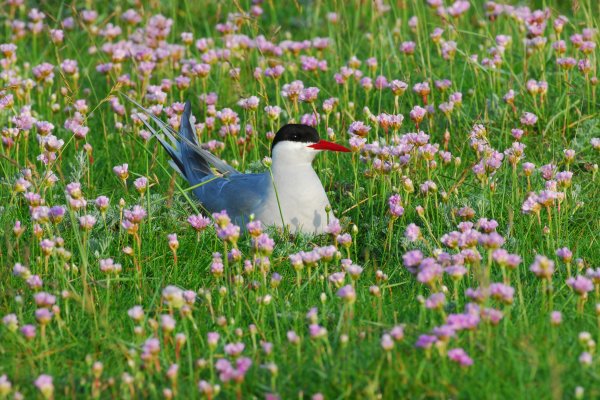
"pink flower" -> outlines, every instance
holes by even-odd
[[[388,85],[394,96],[401,96],[405,92],[409,85],[405,82],[397,80],[393,80]]]
[[[355,121],[350,124],[350,126],[348,129],[348,133],[362,137],[366,137],[371,128],[363,123],[362,121]]]
[[[317,98],[319,91],[319,89],[315,87],[310,87],[302,90],[301,94],[299,96],[299,100],[306,103],[313,103]]]
[[[203,215],[199,214],[197,215],[191,215],[187,220],[187,221],[193,229],[199,232],[204,230],[205,229],[209,226],[211,222],[210,218],[202,216]]]
[[[457,363],[462,367],[468,367],[472,365],[473,361],[468,355],[462,348],[455,348],[448,351],[448,358],[453,361]]]
[[[389,211],[393,219],[397,218],[403,215],[404,213],[404,209],[401,204],[401,199],[400,195],[396,194],[394,195],[393,195],[388,199]]]
[[[425,349],[429,349],[434,343],[438,341],[438,337],[431,335],[420,335],[415,345],[416,347]]]
[[[400,51],[405,54],[409,55],[413,55],[415,51],[416,45],[416,43],[411,41],[409,41],[401,43],[400,47]]]
[[[224,266],[222,258],[220,253],[216,252],[212,254],[212,262],[210,268],[211,274],[217,278],[223,275],[224,271]]]
[[[421,83],[416,83],[413,87],[413,91],[417,94],[425,98],[431,91],[430,87],[428,82],[419,82]]]
[[[214,387],[219,385],[214,385],[214,386],[210,383],[204,380],[200,380],[198,384],[198,388],[200,392],[201,393],[208,398],[213,398],[213,396],[216,392],[218,388]]]
[[[514,296],[514,288],[510,286],[500,283],[492,283],[489,288],[489,292],[491,297],[499,300],[507,304],[512,304]]]
[[[53,312],[46,308],[39,308],[35,310],[35,317],[39,324],[42,325],[46,325],[51,322],[52,319],[54,315]]]
[[[435,293],[430,296],[425,302],[425,307],[429,309],[441,309],[444,305],[446,301],[446,299],[444,293],[439,292],[441,293]]]
[[[148,180],[147,178],[142,176],[142,177],[137,178],[134,182],[134,186],[137,191],[141,194],[145,193],[148,187]]]
[[[249,110],[254,111],[258,109],[259,104],[260,100],[258,97],[254,96],[250,96],[249,98],[244,98],[239,101],[238,100],[238,105],[244,109],[245,110]]]
[[[215,364],[215,368],[219,373],[219,377],[222,381],[226,383],[232,381],[239,383],[243,382],[245,376],[252,364],[251,358],[243,357],[236,360],[235,366],[231,364],[231,362],[225,359],[219,359]]]
[[[36,326],[34,325],[28,324],[23,326],[20,330],[21,333],[27,341],[30,341],[34,339],[36,335]]]
[[[263,227],[261,222],[257,220],[250,222],[246,224],[246,228],[248,232],[251,236],[256,237],[263,233]]]
[[[409,115],[412,120],[417,124],[419,124],[424,118],[427,112],[426,109],[423,108],[419,106],[415,106],[410,112]]]
[[[340,246],[348,248],[351,246],[352,242],[352,238],[350,234],[349,233],[346,233],[336,236],[336,241]]]
[[[538,278],[550,280],[554,271],[554,262],[548,258],[542,255],[536,255],[534,263],[530,267],[530,269]]]
[[[245,344],[241,342],[237,342],[239,343],[230,343],[225,345],[224,350],[226,354],[230,356],[235,357],[239,356],[243,351],[245,348]]]
[[[414,242],[418,240],[423,237],[422,236],[421,231],[419,227],[413,223],[410,223],[406,228],[405,232],[405,236],[410,242]]]
[[[382,90],[388,87],[389,87],[389,85],[386,77],[382,75],[379,75],[375,80],[375,88],[379,90]]]
[[[50,32],[51,39],[53,43],[57,44],[61,44],[63,42],[64,38],[64,33],[62,30],[58,29],[51,29]]]
[[[561,324],[562,322],[562,313],[559,311],[552,311],[550,317],[550,321],[553,326],[557,326]]]
[[[128,169],[128,164],[126,163],[124,164],[113,167],[113,172],[123,181],[124,181],[128,178],[129,174]]]
[[[114,263],[113,259],[111,258],[107,258],[109,259],[101,259],[99,262],[101,271],[108,274],[119,274],[122,270],[122,266],[119,264]]]
[[[441,46],[442,54],[442,58],[444,58],[444,60],[452,60],[454,57],[456,53],[457,49],[457,43],[454,41],[444,41]]]
[[[2,319],[3,324],[12,332],[15,332],[18,328],[18,326],[19,322],[17,317],[16,314],[9,314],[5,316]],[[2,393],[1,389],[0,388],[0,393]]]
[[[88,231],[92,229],[96,222],[96,218],[94,216],[90,215],[84,215],[79,218],[80,227],[84,230]]]
[[[53,382],[53,378],[48,375],[42,374],[35,380],[34,384],[38,389],[42,395],[45,399],[49,399],[53,398],[54,388]]]
[[[530,126],[534,126],[539,118],[534,114],[529,112],[525,112],[521,117],[520,121],[523,125]]]
[[[33,67],[32,72],[37,81],[45,83],[52,83],[54,76],[54,71],[53,73],[54,65],[47,63],[43,63]]]
[[[261,255],[266,256],[270,255],[273,251],[275,245],[275,241],[269,237],[266,233],[263,233],[252,239],[254,245],[258,250]]]
[[[279,118],[281,112],[281,108],[277,106],[266,106],[264,109],[264,110],[267,114],[268,118],[271,120],[275,120]]]
[[[569,263],[571,262],[573,257],[573,253],[566,247],[562,247],[564,248],[559,248],[556,252],[556,256],[561,259],[564,263]]]
[[[105,196],[99,196],[95,201],[95,205],[99,211],[100,210],[103,213],[108,209],[109,205],[109,198]]]
[[[588,366],[592,364],[593,360],[592,354],[588,352],[583,352],[579,357],[579,359],[578,359],[581,364],[585,366]]]
[[[349,303],[354,303],[356,299],[356,293],[354,288],[350,285],[346,285],[341,288],[337,291],[336,295],[341,298],[344,302]]]
[[[142,19],[138,12],[133,9],[128,9],[121,15],[121,19],[130,25],[135,25],[142,21],[140,20]]]
[[[283,85],[281,92],[282,97],[286,98],[295,103],[304,89],[304,85],[302,81],[297,80],[287,84]]]
[[[145,218],[147,214],[144,208],[138,205],[136,205],[130,210],[125,210],[124,213],[124,217],[128,220],[133,223],[139,223]]]
[[[414,273],[417,271],[417,267],[419,266],[423,259],[423,253],[419,250],[411,250],[402,256],[404,266],[411,272]]]
[[[594,285],[592,281],[584,276],[580,275],[574,278],[569,278],[566,283],[576,293],[581,296],[587,296],[587,293],[594,289]]]
[[[383,334],[380,341],[381,346],[384,351],[389,351],[393,349],[395,344],[390,334]]]
[[[176,233],[172,233],[167,235],[168,239],[168,243],[169,247],[173,252],[176,251],[179,246],[179,244]]]
[[[142,307],[142,306],[137,305],[128,310],[128,316],[133,320],[139,323],[139,322],[143,320],[144,316],[144,311]]]
[[[293,344],[298,344],[300,341],[300,339],[296,332],[292,331],[289,331],[286,333],[287,341]]]

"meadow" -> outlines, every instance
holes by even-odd
[[[0,399],[40,398],[371,399],[529,399],[600,398],[600,360],[595,352],[600,335],[600,113],[597,76],[600,5],[596,0],[504,2],[424,0],[159,1],[145,0],[42,2],[5,0],[0,11],[0,373]],[[302,235],[253,222],[247,227],[235,227],[225,214],[207,214],[184,180],[168,165],[168,155],[142,122],[148,119],[129,97],[178,130],[185,101],[189,99],[202,146],[242,172],[264,171],[269,167],[270,143],[279,128],[290,121],[315,126],[322,138],[351,147],[352,153],[323,153],[313,163],[333,205],[326,235]]]

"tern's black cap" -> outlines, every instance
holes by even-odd
[[[320,138],[318,133],[315,128],[307,125],[301,124],[288,124],[279,129],[272,142],[271,151],[277,143],[284,141],[289,141],[305,143],[315,143],[319,142]]]

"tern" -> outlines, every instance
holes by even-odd
[[[231,219],[238,225],[244,226],[251,216],[268,226],[272,225],[289,229],[294,232],[316,234],[323,233],[328,223],[328,212],[331,208],[328,197],[320,180],[312,166],[312,160],[322,151],[350,152],[349,148],[321,139],[316,129],[310,126],[301,124],[286,124],[276,133],[271,146],[271,154],[272,164],[269,171],[262,173],[241,173],[199,145],[195,128],[191,121],[191,106],[189,100],[185,105],[178,133],[150,112],[134,102],[140,108],[161,128],[157,132],[146,119],[141,118],[145,125],[159,141],[171,158],[170,164],[191,185],[196,188],[192,191],[205,209],[211,213],[225,210]],[[162,137],[159,133],[163,133],[167,137]]]

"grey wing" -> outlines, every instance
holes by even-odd
[[[234,175],[241,173],[200,146],[197,141],[197,135],[195,127],[190,121],[191,113],[191,107],[189,102],[186,102],[184,114],[182,116],[181,127],[179,133],[175,132],[170,126],[157,117],[147,109],[131,98],[125,95],[125,97],[140,109],[147,118],[140,118],[146,127],[161,144],[172,158],[174,168],[180,172],[190,183],[195,184],[201,181],[202,177],[213,174],[212,167],[219,173],[225,175]],[[149,118],[158,125],[159,129],[155,130],[147,120]],[[160,133],[164,134],[166,138],[161,137]],[[188,174],[192,176],[186,176],[186,170]]]
[[[206,209],[212,212],[218,212],[225,209],[231,217],[239,223],[251,214],[257,212],[264,203],[272,183],[268,174],[238,174],[231,176],[215,179],[202,186],[199,187],[193,191]]]

